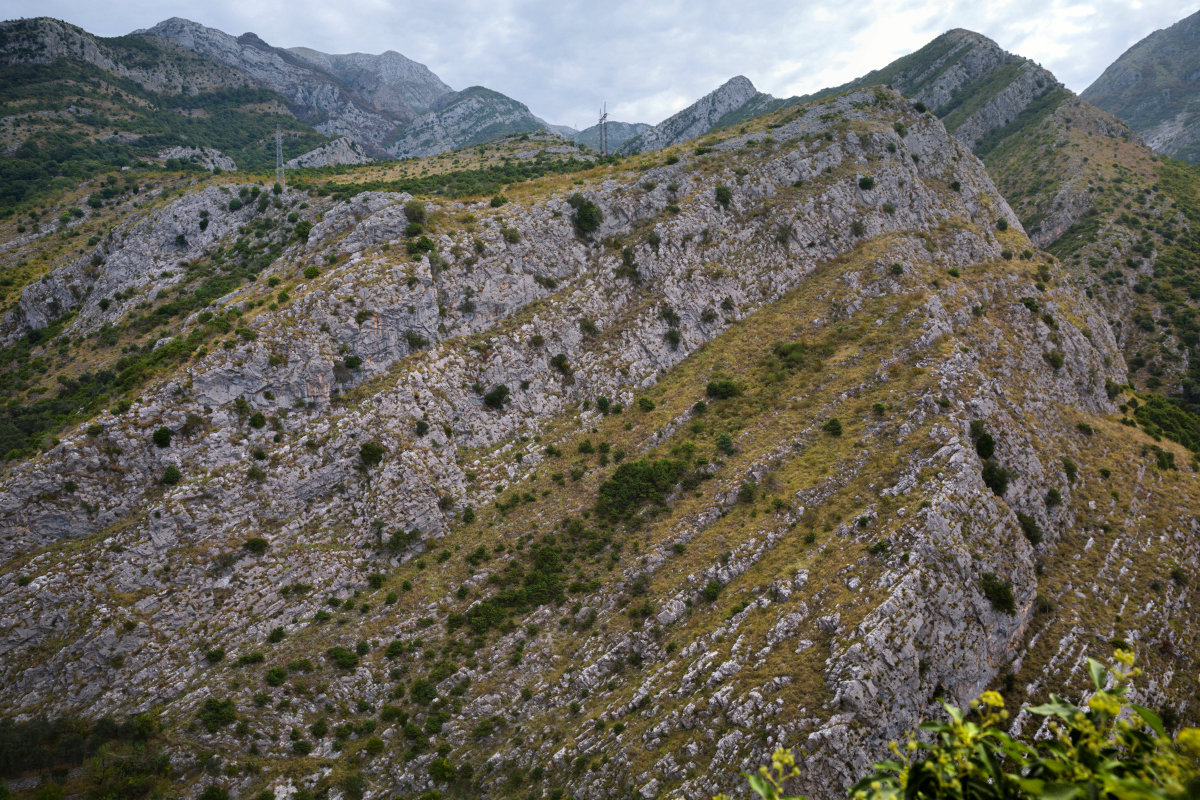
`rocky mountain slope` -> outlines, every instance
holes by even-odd
[[[710,797],[786,744],[802,754],[800,791],[831,798],[944,698],[960,703],[991,686],[1022,702],[1080,683],[1082,658],[1119,642],[1135,646],[1150,677],[1142,701],[1194,720],[1196,522],[1200,493],[1194,456],[1145,421],[1106,313],[1058,259],[1039,252],[979,161],[938,120],[892,91],[868,88],[789,108],[688,146],[511,185],[495,200],[451,201],[384,192],[276,194],[222,175],[139,189],[139,197],[72,219],[76,237],[24,238],[0,221],[13,265],[47,247],[4,322],[6,383],[31,408],[59,386],[98,387],[106,410],[41,438],[41,453],[12,460],[0,478],[0,706],[9,714],[141,715],[171,759],[163,788],[221,786],[232,794],[392,796]]]
[[[1081,96],[1098,107],[1120,118],[1141,136],[1154,149],[1170,156],[1200,164],[1200,11],[1165,29],[1154,32],[1121,55]]]
[[[300,111],[299,116],[325,134],[349,138],[377,156],[409,158],[436,154],[522,132],[549,128],[523,104],[500,93],[476,85],[456,93],[424,66],[392,51],[377,55],[362,54],[330,55],[306,48],[281,49],[269,46],[253,33],[237,37],[178,18],[163,22],[148,30],[248,74],[256,84],[284,94]]]
[[[208,152],[202,162],[213,166],[233,162],[242,169],[261,168],[274,163],[274,131],[283,129],[285,157],[292,158],[327,140],[296,119],[283,96],[254,86],[247,76],[158,37],[137,35],[102,40],[67,24],[43,18],[0,23],[0,101],[5,109],[0,131],[0,202],[7,213],[21,205],[23,214],[32,208],[34,199],[75,188],[79,181],[108,170],[176,159],[176,169],[194,165],[190,155],[181,159],[175,152]]]
[[[628,141],[645,132],[654,126],[644,123],[630,123],[610,121],[606,123],[606,134],[608,141],[609,152],[614,152]],[[600,151],[600,129],[598,124],[579,131],[574,131],[567,134],[569,138],[596,151]]]
[[[332,74],[357,95],[366,99],[379,111],[405,111],[409,116],[430,109],[439,98],[454,91],[425,66],[393,51],[387,51],[379,55],[360,53],[330,55],[308,48],[289,48],[290,52]]]
[[[393,141],[386,144],[386,151],[395,158],[408,158],[432,155],[490,141],[517,133],[545,130],[546,125],[532,114],[525,105],[502,94],[478,85],[440,98],[429,112],[418,117],[398,131]]]
[[[788,103],[759,92],[745,76],[736,76],[687,108],[625,142],[618,150],[623,153],[641,153],[678,144],[734,122],[765,114]]]
[[[339,63],[344,71],[354,61],[337,61],[336,57],[312,58],[271,46],[251,32],[238,37],[181,18],[170,18],[141,33],[161,37],[248,76],[255,85],[277,92],[287,98],[296,115],[321,132],[331,136],[348,136],[360,142],[378,147],[397,125],[414,117],[423,107],[413,108],[415,103],[444,86],[432,73],[416,71],[422,66],[409,61],[405,73],[410,80],[389,83],[381,78],[383,55],[373,64],[364,63],[358,67],[358,84],[368,90],[366,96],[359,96],[336,70]],[[406,97],[405,85],[417,77],[418,93]],[[331,68],[327,73],[322,62],[327,59]]]
[[[1162,161],[1121,121],[1074,95],[1045,70],[1028,60],[1005,52],[985,36],[958,29],[938,37],[922,49],[846,85],[817,94],[818,98],[872,83],[889,83],[941,119],[954,136],[980,156],[1035,242],[1063,258],[1080,284],[1102,299],[1138,386],[1166,390],[1195,403],[1200,400],[1200,362],[1193,320],[1198,309],[1191,295],[1192,267],[1200,253],[1196,233],[1200,218],[1193,191],[1197,173],[1184,165]]]

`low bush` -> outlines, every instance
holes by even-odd
[[[985,597],[989,600],[995,609],[1010,615],[1015,615],[1015,603],[1012,591],[1011,581],[1002,580],[994,572],[984,572],[980,579],[980,588]]]
[[[348,670],[356,668],[359,664],[360,660],[358,654],[353,651],[341,646],[336,646],[329,649],[326,654],[329,659],[338,667],[342,669]]]
[[[1003,467],[994,459],[987,459],[984,464],[982,470],[982,478],[986,486],[992,490],[997,496],[1003,496],[1006,492],[1009,479],[1009,475],[1008,470]]]
[[[707,396],[717,399],[726,399],[734,397],[741,393],[741,389],[732,380],[726,379],[707,382],[706,391]]]

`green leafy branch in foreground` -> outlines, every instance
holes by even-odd
[[[923,723],[919,728],[934,735],[933,743],[910,739],[903,750],[893,742],[894,760],[878,763],[875,772],[850,789],[850,800],[1025,800],[1029,798],[1072,799],[1159,800],[1200,797],[1200,729],[1185,728],[1173,743],[1156,713],[1127,700],[1131,679],[1140,673],[1130,652],[1117,649],[1112,669],[1090,658],[1087,665],[1096,691],[1082,708],[1052,693],[1049,703],[1025,709],[1031,714],[1046,718],[1050,738],[1022,742],[1001,729],[1008,717],[1002,696],[989,690],[971,703],[972,713],[944,703],[949,720]],[[764,800],[804,800],[784,797],[783,782],[800,774],[791,753],[781,748],[773,755],[771,767],[760,767],[758,774],[746,776],[754,792]],[[729,800],[723,794],[714,800]]]

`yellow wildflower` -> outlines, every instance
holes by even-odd
[[[1099,692],[1091,697],[1088,702],[1088,706],[1094,711],[1112,716],[1119,714],[1121,710],[1121,706],[1118,700],[1107,692]]]

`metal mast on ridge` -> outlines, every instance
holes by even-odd
[[[286,188],[286,179],[282,153],[282,136],[280,127],[277,125],[275,134],[276,154],[276,182],[282,188]]]

